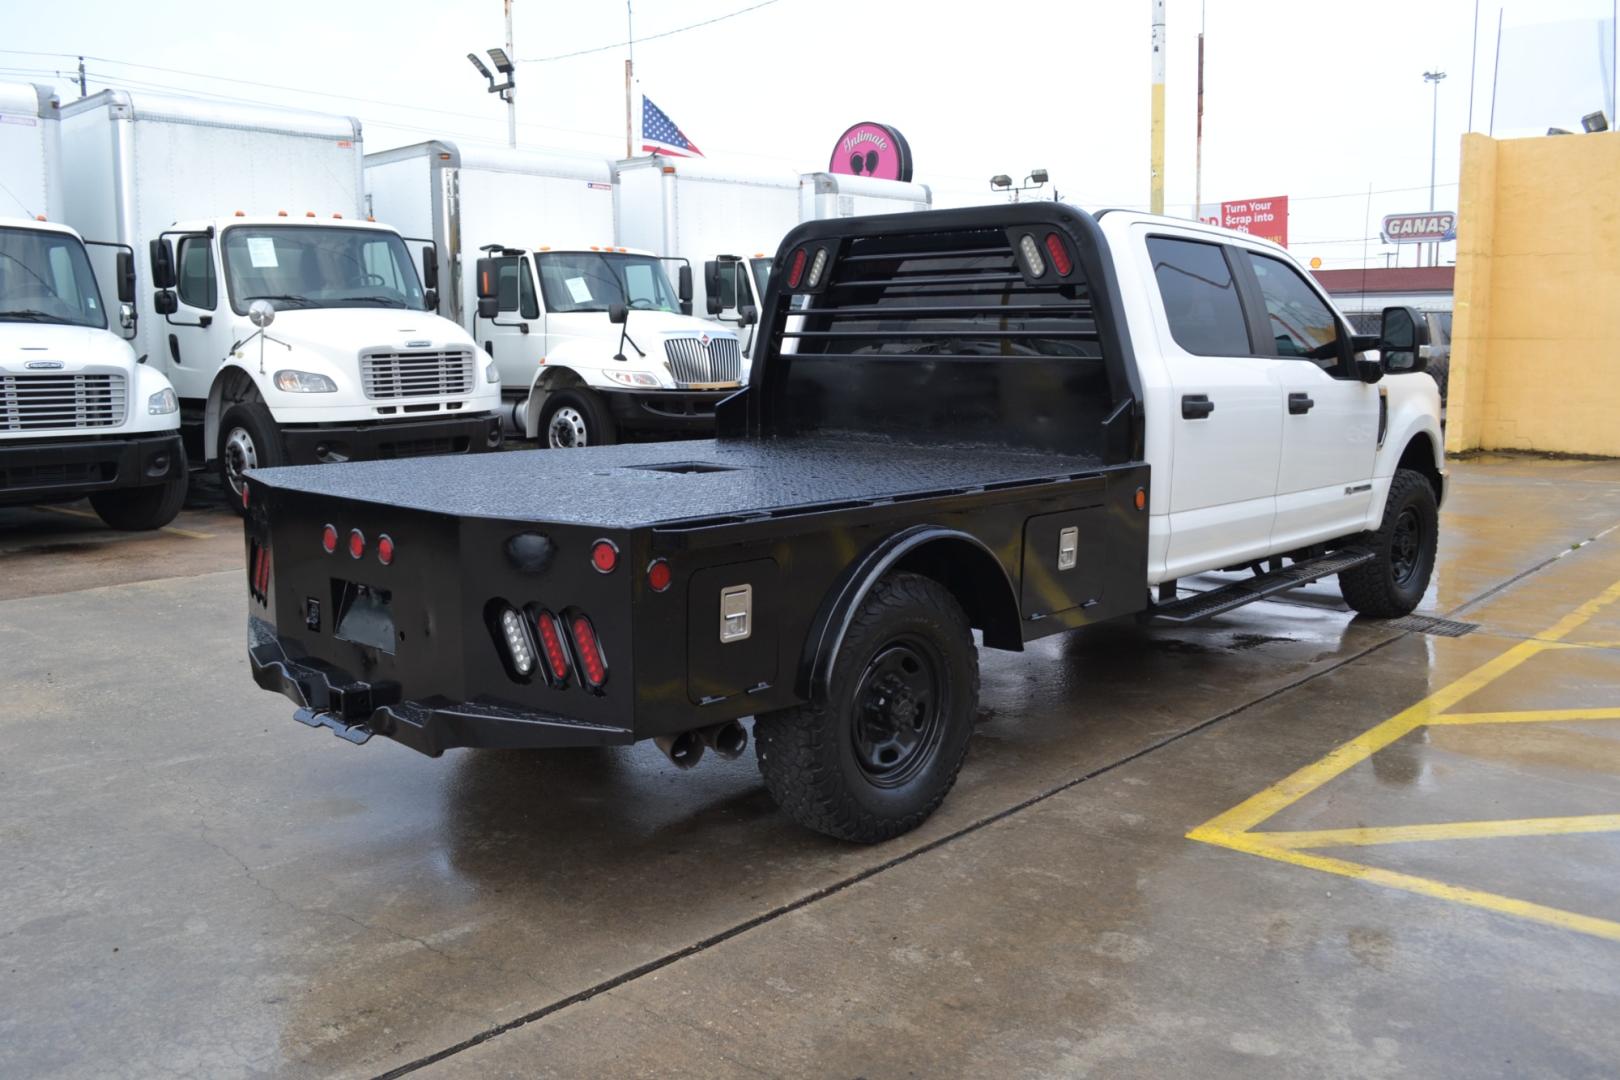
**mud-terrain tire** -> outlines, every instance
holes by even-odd
[[[1364,615],[1389,619],[1410,613],[1423,598],[1434,567],[1438,534],[1438,511],[1435,493],[1425,476],[1413,470],[1399,469],[1393,479],[1380,528],[1363,539],[1376,552],[1373,560],[1338,575],[1342,595],[1351,608]]]
[[[182,447],[178,452],[178,460],[171,465],[171,477],[160,484],[102,492],[90,496],[91,505],[103,522],[113,529],[125,531],[148,531],[158,529],[172,522],[183,507],[189,486],[187,461]]]
[[[771,796],[789,817],[805,827],[848,842],[873,843],[896,837],[920,825],[940,804],[953,785],[965,757],[978,706],[979,682],[978,658],[967,617],[951,593],[933,579],[910,573],[895,573],[880,580],[860,605],[834,661],[826,700],[760,715],[755,722],[755,746],[759,767]]]

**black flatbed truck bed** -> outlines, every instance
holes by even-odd
[[[964,754],[978,687],[970,624],[988,647],[1014,649],[1039,636],[1140,610],[1146,601],[1148,467],[1143,461],[1140,398],[1104,240],[1089,216],[1047,203],[802,225],[784,241],[769,291],[751,384],[721,406],[719,438],[708,441],[255,471],[251,478],[247,525],[250,657],[256,682],[296,700],[300,718],[359,742],[379,733],[433,755],[453,746],[532,747],[625,743],[654,736],[679,765],[698,744],[735,747],[736,720],[755,715],[762,770],[775,796],[802,823],[850,839],[875,840],[915,826],[945,795]],[[1026,234],[1063,249],[1036,275],[1015,251]]]

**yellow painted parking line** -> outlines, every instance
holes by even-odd
[[[100,521],[99,516],[94,513],[65,507],[46,505],[34,505],[32,509]],[[195,540],[206,540],[215,538],[216,534],[191,530],[170,526],[162,526],[160,531]]]
[[[1188,833],[1190,839],[1278,861],[1620,941],[1620,922],[1579,914],[1492,893],[1316,854],[1305,848],[1336,846],[1360,846],[1428,840],[1460,840],[1620,831],[1620,814],[1323,830],[1256,832],[1259,825],[1418,728],[1434,725],[1610,720],[1620,719],[1620,709],[1602,708],[1448,714],[1451,708],[1539,654],[1567,647],[1563,639],[1620,597],[1619,580],[1560,619],[1541,634],[1518,643],[1415,704]]]
[[[1475,713],[1455,713],[1432,717],[1428,722],[1428,726],[1452,726],[1478,724],[1545,723],[1620,719],[1620,708],[1574,708],[1568,709],[1512,711]]]
[[[1293,831],[1266,831],[1254,834],[1277,846],[1294,849],[1348,846],[1368,846],[1395,843],[1577,834],[1599,832],[1620,831],[1620,813],[1561,817],[1464,821],[1442,823]]]

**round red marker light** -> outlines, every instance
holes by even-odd
[[[647,582],[654,592],[664,592],[669,588],[672,582],[672,572],[668,563],[663,559],[657,559],[650,564],[647,571]]]
[[[610,573],[616,568],[618,552],[617,546],[610,540],[602,539],[595,542],[592,549],[591,558],[593,567],[599,572],[605,574]]]
[[[336,549],[338,541],[338,532],[334,525],[328,524],[323,528],[322,539],[322,544],[324,551],[328,554],[333,553]]]
[[[380,563],[385,566],[390,565],[394,558],[395,550],[394,541],[386,534],[382,534],[377,541],[377,553]]]
[[[348,549],[352,558],[358,560],[364,555],[366,543],[364,535],[359,529],[353,529],[349,536]]]

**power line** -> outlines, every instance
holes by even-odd
[[[670,30],[624,41],[545,57],[519,58],[519,62],[530,63],[545,63],[625,48],[641,43],[671,36],[727,20],[780,2],[780,0],[762,0],[753,5],[725,14]]]

